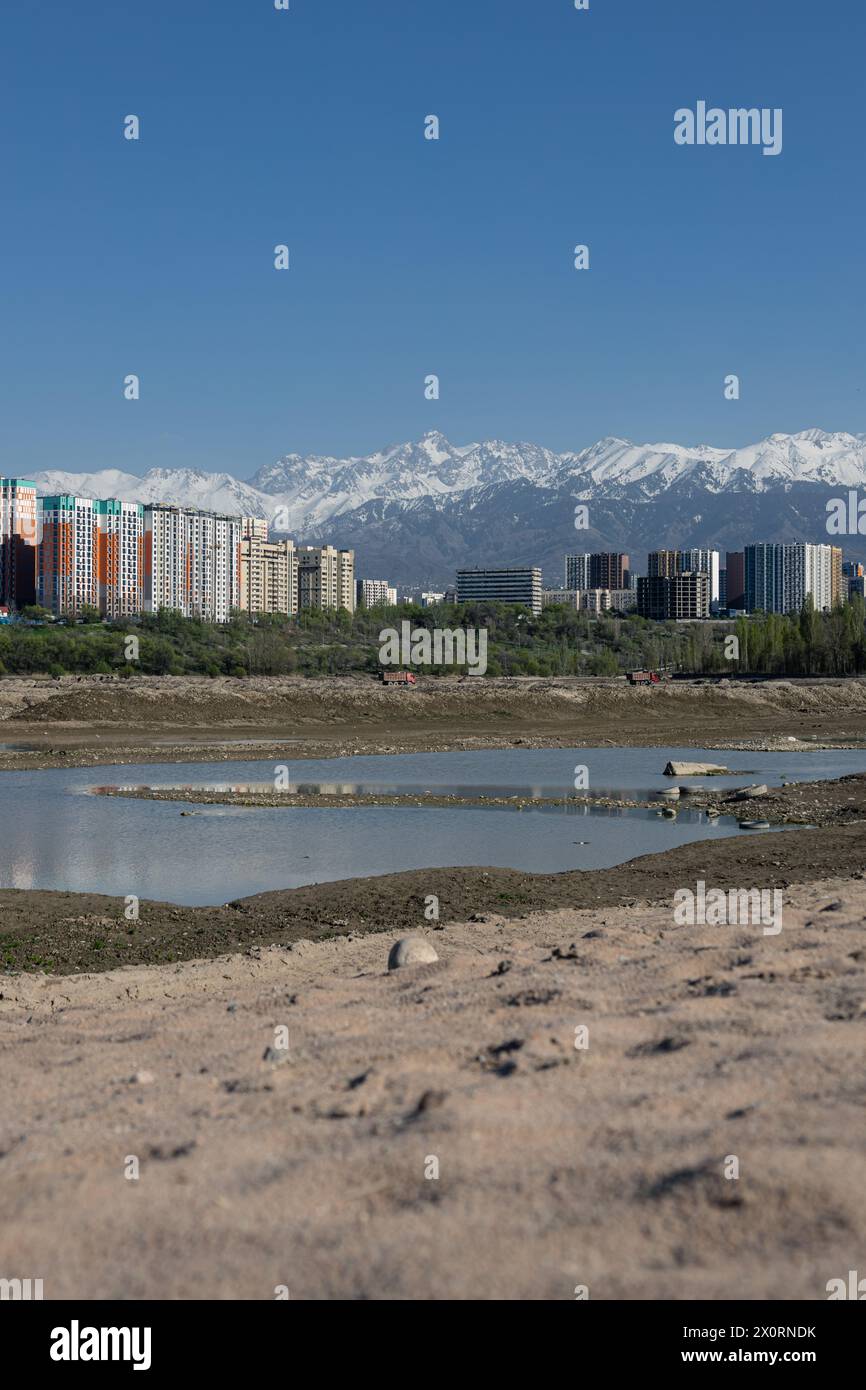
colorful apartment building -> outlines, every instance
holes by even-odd
[[[36,563],[40,516],[35,483],[24,479],[0,478],[0,604],[20,607],[33,602],[35,597]]]
[[[241,518],[162,504],[151,504],[144,507],[144,611],[154,613],[165,607],[186,616],[208,621],[225,622],[240,605]]]
[[[57,616],[77,616],[84,607],[95,608],[104,618],[117,619],[138,614],[142,607],[143,561],[143,505],[112,499],[99,500],[69,495],[43,497],[41,505],[41,537],[36,568],[36,601]]]

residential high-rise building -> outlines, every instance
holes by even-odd
[[[350,549],[337,549],[333,546],[315,547],[306,546],[298,549],[298,599],[299,609],[311,608],[344,609],[352,613],[355,607],[354,551]]]
[[[710,616],[710,576],[704,572],[679,572],[671,576],[651,575],[638,579],[637,610],[640,616],[657,620],[672,620],[701,619]]]
[[[842,548],[830,546],[831,560],[831,606],[835,607],[840,603],[847,600],[847,584],[843,584],[842,565]]]
[[[612,552],[569,554],[565,556],[565,588],[583,590],[591,589],[609,589],[622,590],[630,587],[629,570],[629,555]]]
[[[745,591],[745,558],[743,552],[726,552],[726,590],[724,606],[730,609],[742,609],[746,608]]]
[[[162,504],[151,504],[144,509],[144,610],[155,613],[162,608],[174,610],[186,617],[196,617],[207,621],[226,622],[240,603],[240,558],[241,518]]]
[[[799,611],[807,597],[811,597],[814,606],[818,611],[832,608],[833,563],[831,546],[805,543],[759,543],[745,547],[745,606],[750,611],[789,613]]]
[[[565,555],[565,588],[569,590],[583,590],[589,587],[590,577],[590,561],[591,557],[589,553],[576,553]]]
[[[388,584],[387,580],[364,580],[358,579],[356,583],[356,602],[358,607],[368,608],[380,605],[395,605],[397,601],[397,595],[396,588]]]
[[[629,575],[630,563],[628,554],[603,552],[590,554],[588,588],[598,589],[623,590],[630,587]]]
[[[680,552],[668,549],[653,551],[648,554],[647,573],[647,578],[669,578],[680,572],[679,556]]]
[[[267,518],[259,518],[251,516],[242,516],[241,520],[241,538],[254,537],[261,540],[267,541],[269,537],[269,523]]]
[[[21,607],[34,601],[35,593],[36,563],[40,516],[38,508],[35,483],[24,479],[0,478],[0,605]]]
[[[36,601],[58,616],[79,614],[84,607],[95,608],[104,618],[117,619],[141,613],[143,598],[143,505],[114,499],[95,499],[63,494],[44,497],[41,502],[41,541],[37,552]]]
[[[457,602],[462,603],[481,601],[526,605],[535,614],[541,613],[541,567],[513,567],[498,569],[470,569],[457,571]]]
[[[720,563],[720,554],[717,550],[705,548],[692,548],[678,552],[678,573],[706,573],[710,581],[710,605],[718,604],[720,597],[720,583],[719,579]]]
[[[239,609],[253,613],[279,613],[291,616],[298,612],[298,563],[296,549],[293,540],[270,541],[253,532],[240,539]]]
[[[97,596],[96,575],[96,525],[93,499],[63,494],[42,498],[42,534],[37,563],[37,601],[56,616],[75,615],[85,607],[96,607]]]
[[[718,551],[704,548],[692,548],[684,550],[661,550],[650,552],[648,556],[647,577],[654,578],[660,577],[671,578],[678,574],[691,573],[706,573],[710,580],[710,604],[718,604],[720,595],[720,556]]]
[[[861,562],[848,561],[842,563],[842,594],[843,600],[857,595],[861,597],[866,596],[866,568]]]
[[[116,619],[139,614],[143,606],[144,547],[144,508],[142,504],[109,499],[93,501],[96,529],[95,571],[96,591],[96,607],[105,618]]]

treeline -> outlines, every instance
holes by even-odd
[[[486,603],[369,609],[356,612],[309,610],[295,617],[238,615],[222,626],[184,618],[170,611],[116,623],[102,623],[92,611],[80,623],[0,626],[0,674],[188,674],[242,676],[294,674],[313,676],[379,672],[380,631],[408,622],[415,628],[486,628],[488,636],[487,675],[616,675],[635,667],[665,668],[686,674],[851,675],[866,672],[866,606],[858,597],[830,613],[816,613],[810,603],[797,615],[756,614],[728,623],[684,624],[651,622],[633,615],[592,617],[564,606],[551,606],[535,616],[521,607]],[[452,668],[425,668],[433,674],[453,674]]]

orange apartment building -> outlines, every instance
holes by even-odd
[[[36,572],[36,599],[56,616],[76,616],[84,606],[96,608],[103,617],[114,619],[135,615],[142,610],[144,558],[143,505],[114,499],[98,500],[68,495],[56,495],[42,499],[42,533]]]
[[[37,544],[39,540],[39,513],[35,483],[24,479],[0,478],[0,604],[19,608],[34,601],[35,591]]]

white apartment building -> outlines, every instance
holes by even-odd
[[[370,608],[379,605],[397,605],[397,592],[395,587],[389,585],[386,580],[367,580],[356,580],[356,599],[358,607]]]
[[[720,554],[718,550],[699,548],[693,548],[679,552],[678,563],[678,573],[707,573],[710,580],[710,603],[718,603],[720,596]]]
[[[197,617],[208,621],[225,622],[240,604],[240,561],[241,519],[236,516],[227,516],[161,504],[145,506],[144,565],[144,610],[150,613],[167,607],[187,617]]]
[[[789,613],[799,611],[807,596],[811,596],[815,610],[828,610],[832,607],[833,591],[833,546],[805,543],[761,543],[745,546],[746,607],[749,611],[762,610],[768,612]]]

